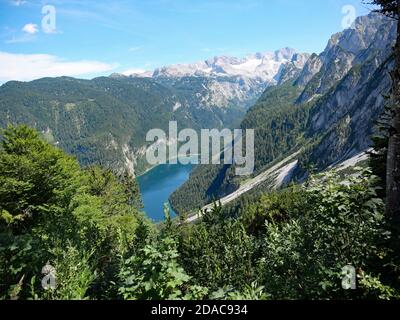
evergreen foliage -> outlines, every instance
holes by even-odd
[[[76,160],[41,139],[37,132],[25,126],[11,127],[4,129],[0,157],[0,296],[4,299],[285,299],[398,299],[400,294],[398,262],[398,253],[393,245],[396,236],[384,214],[384,205],[376,190],[376,178],[368,169],[344,178],[333,171],[312,177],[305,184],[270,193],[254,194],[252,200],[241,202],[239,212],[234,206],[227,210],[216,204],[213,209],[206,212],[198,224],[187,224],[184,218],[179,221],[171,219],[167,207],[165,223],[155,228],[139,211],[140,203],[135,182],[126,176],[117,177],[111,171],[96,167],[81,169]],[[349,265],[356,269],[357,290],[343,290],[343,267]],[[45,290],[41,280],[51,271],[56,280],[56,287]]]

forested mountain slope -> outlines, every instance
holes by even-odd
[[[320,171],[334,164],[345,160],[367,149],[371,144],[370,136],[373,132],[374,125],[384,109],[384,95],[389,91],[391,83],[388,72],[394,67],[391,55],[396,33],[396,25],[394,21],[376,13],[356,19],[354,27],[332,36],[325,50],[319,55],[313,54],[307,62],[300,74],[280,85],[268,88],[255,105],[247,113],[241,125],[242,128],[255,129],[255,175],[267,169],[279,160],[301,149],[297,165],[293,173],[293,179],[301,180],[305,178],[310,167]],[[200,166],[193,173],[190,180],[171,197],[174,208],[181,212],[193,210],[238,189],[243,182],[243,178],[235,177],[233,166],[222,166],[218,167]],[[182,195],[197,194],[194,198]]]
[[[105,164],[115,167],[128,167],[133,173],[136,148],[140,148],[144,143],[145,131],[155,123],[164,124],[172,114],[172,110],[175,100],[172,93],[162,86],[148,80],[132,80],[128,83],[109,78],[100,78],[90,81],[63,77],[64,78],[47,78],[26,83],[18,82],[8,82],[0,88],[0,100],[1,126],[5,127],[9,123],[24,123],[36,128],[45,134],[49,141],[58,145],[71,154],[76,155],[82,164],[87,164],[100,161]]]
[[[109,77],[102,77],[91,80],[83,80],[66,77],[41,79],[29,82],[9,82],[0,87],[0,126],[24,123],[41,131],[50,142],[58,145],[67,152],[76,156],[82,165],[98,163],[120,171],[126,168],[133,174],[140,174],[149,167],[144,158],[144,154],[148,144],[145,140],[146,133],[151,129],[158,128],[167,130],[169,121],[178,121],[179,128],[205,129],[238,127],[248,108],[252,106],[267,87],[283,82],[289,77],[299,73],[310,55],[298,53],[293,49],[286,48],[270,53],[260,53],[243,58],[225,57],[216,57],[201,64],[177,65],[157,69],[150,75],[131,75],[113,74]]]
[[[102,77],[91,80],[82,80],[65,77],[59,78],[46,78],[30,82],[9,82],[0,87],[0,126],[4,128],[8,124],[24,123],[41,131],[50,142],[56,144],[69,153],[75,155],[83,165],[98,163],[119,170],[126,168],[136,174],[142,172],[148,165],[143,159],[146,145],[145,136],[150,129],[157,128],[167,130],[169,121],[177,120],[180,128],[193,128],[197,130],[206,127],[222,128],[231,125],[243,116],[245,110],[235,106],[223,108],[216,106],[203,107],[198,101],[196,91],[201,85],[200,79],[192,78],[181,79],[181,83],[186,81],[190,84],[183,87],[178,84],[174,87],[162,84],[151,79],[135,78]]]

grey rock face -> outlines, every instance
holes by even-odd
[[[278,85],[285,83],[285,82],[290,80],[295,79],[299,76],[306,64],[309,60],[310,56],[309,54],[295,54],[294,56],[293,54],[291,61],[286,63],[282,65],[275,79],[276,80]]]
[[[297,53],[294,49],[288,48],[284,48],[273,52],[269,52],[252,54],[242,58],[224,56],[212,58],[205,61],[189,64],[180,64],[168,66],[157,69],[150,75],[154,80],[173,87],[177,85],[181,88],[188,82],[191,86],[194,81],[202,83],[202,87],[195,93],[195,97],[188,99],[195,103],[193,106],[199,109],[205,109],[216,108],[225,109],[234,106],[245,110],[255,103],[267,87],[281,83],[297,77],[309,58],[309,54],[303,53]],[[131,75],[134,77],[149,76],[147,72],[145,75]],[[193,87],[188,87],[186,91],[192,91]],[[198,80],[186,81],[190,78],[195,78]]]
[[[303,103],[325,94],[355,66],[362,64],[380,51],[388,52],[393,44],[396,32],[396,25],[393,20],[387,18],[380,14],[372,13],[367,16],[357,18],[353,28],[345,30],[332,36],[326,48],[317,58],[314,54],[306,64],[297,82],[297,84],[306,86],[297,103]]]
[[[322,60],[320,58],[317,54],[313,54],[306,63],[299,76],[295,83],[297,85],[301,86],[305,86],[320,70],[323,64]]]
[[[311,111],[307,132],[308,137],[320,137],[320,142],[313,148],[310,157],[320,170],[327,166],[345,159],[368,148],[371,144],[370,137],[373,132],[374,125],[384,108],[385,102],[383,96],[389,92],[391,85],[389,71],[393,69],[392,48],[394,44],[396,35],[396,24],[391,20],[381,15],[371,14],[356,20],[355,28],[333,36],[330,41],[327,48],[320,57],[323,64],[320,71],[311,79],[298,101],[307,101],[317,95],[323,96],[316,101]]]

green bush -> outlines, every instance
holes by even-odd
[[[139,255],[128,258],[125,262],[120,275],[122,280],[122,284],[119,290],[124,299],[155,300],[172,300],[194,298],[200,298],[206,294],[207,290],[198,286],[190,287],[189,284],[191,278],[178,263],[178,254],[176,241],[172,238],[162,238],[156,245],[148,245],[140,251]]]
[[[11,127],[4,130],[0,154],[0,296],[7,298],[28,298],[31,294],[30,278],[42,279],[41,268],[48,262],[57,268],[62,286],[50,296],[35,291],[38,298],[50,297],[59,299],[84,298],[89,289],[89,285],[94,285],[90,289],[92,297],[101,297],[118,274],[115,270],[119,261],[118,257],[128,251],[133,244],[137,222],[141,217],[136,208],[132,206],[132,198],[125,185],[118,180],[110,171],[95,167],[82,170],[76,160],[41,139],[37,132],[25,126]],[[73,277],[73,269],[79,265],[83,273],[76,273],[77,279]],[[91,276],[97,272],[96,280]],[[114,269],[114,277],[109,273]]]
[[[224,217],[223,212],[218,206],[205,215],[202,222],[192,227],[186,227],[186,230],[181,230],[180,237],[180,249],[182,265],[198,284],[206,286],[212,291],[225,286],[230,286],[239,289],[255,280],[255,254],[257,243],[254,238],[248,235],[243,225],[240,221],[235,220]]]
[[[303,210],[292,215],[289,221],[281,223],[271,222],[266,223],[266,234],[261,268],[267,288],[275,297],[282,298],[339,299],[349,298],[379,298],[381,295],[378,284],[371,290],[371,286],[367,285],[366,275],[375,271],[374,267],[381,259],[383,252],[379,245],[390,235],[384,229],[383,202],[376,196],[376,192],[372,186],[374,178],[367,171],[347,179],[343,181],[333,172],[311,178],[309,182],[302,187],[305,200]],[[357,270],[358,282],[357,290],[343,290],[341,283],[343,278],[342,268],[350,264]],[[379,283],[379,274],[375,274],[374,279]]]

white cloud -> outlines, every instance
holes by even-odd
[[[135,52],[140,50],[144,47],[140,46],[135,46],[137,47],[133,47],[129,48],[130,53],[131,52]]]
[[[5,41],[6,44],[22,43],[27,42],[33,41],[35,38],[35,36],[28,34],[23,34],[23,35],[15,37],[14,35],[12,38]]]
[[[75,61],[67,61],[52,55],[44,54],[14,54],[0,51],[0,81],[18,80],[23,81],[27,81],[44,77],[71,76],[76,76],[87,75],[110,71],[118,67],[116,64],[109,64],[97,61],[89,61],[85,60]]]
[[[142,74],[146,72],[146,70],[142,69],[129,69],[121,73],[124,75],[128,76],[133,75],[137,75]]]
[[[23,31],[29,34],[34,34],[38,32],[39,30],[38,31],[38,26],[36,24],[30,23],[28,24],[27,24],[22,28],[22,32]]]
[[[12,0],[11,3],[12,4],[16,6],[19,6],[24,4],[27,2],[24,0]]]

